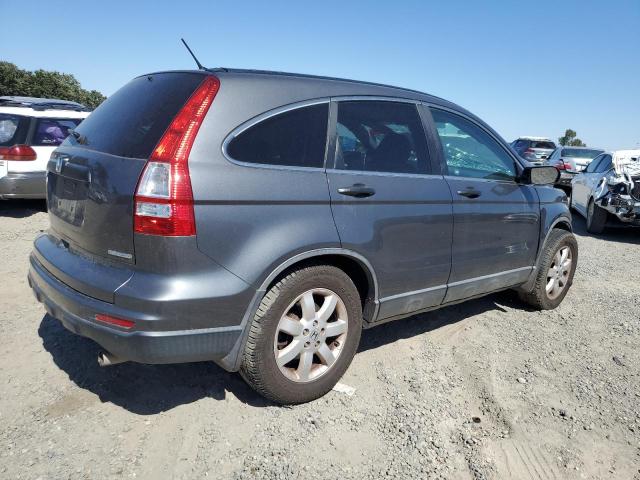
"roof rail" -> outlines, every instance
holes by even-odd
[[[75,102],[65,100],[30,97],[14,96],[0,96],[0,106],[6,106],[28,108],[40,111],[52,109],[61,110],[68,110],[82,112],[90,112],[92,109],[82,104]]]

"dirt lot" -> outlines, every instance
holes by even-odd
[[[36,202],[0,203],[0,478],[350,478],[559,479],[563,478],[640,479],[640,268],[640,231],[621,230],[596,238],[586,234],[582,219],[573,220],[581,251],[575,283],[564,303],[555,311],[539,313],[526,310],[509,292],[365,331],[360,350],[342,382],[357,389],[353,396],[335,392],[312,403],[288,409],[268,404],[250,390],[239,377],[207,363],[164,366],[124,364],[101,370],[96,361],[99,346],[65,331],[34,299],[25,280],[33,236],[48,227],[43,205]]]

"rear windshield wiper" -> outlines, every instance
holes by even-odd
[[[86,136],[83,135],[73,129],[69,129],[68,131],[70,135],[71,135],[75,138],[78,143],[82,145],[86,145],[87,144],[87,140]]]

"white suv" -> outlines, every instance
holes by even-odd
[[[0,101],[0,199],[25,198],[42,199],[46,198],[46,171],[47,163],[52,152],[89,113],[90,109],[76,102],[52,99],[10,96],[1,96]]]

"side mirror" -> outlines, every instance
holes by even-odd
[[[532,166],[525,168],[520,178],[522,183],[536,185],[552,185],[556,183],[561,173],[553,166]]]

